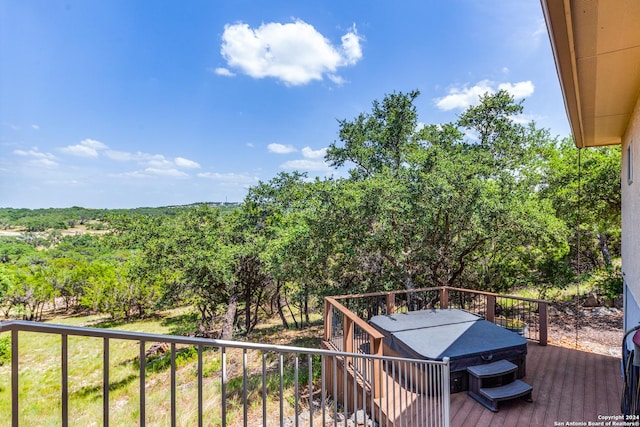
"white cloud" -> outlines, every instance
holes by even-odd
[[[254,148],[254,144],[252,143],[246,143],[246,146],[249,148]]]
[[[314,171],[329,172],[333,169],[322,160],[306,159],[299,159],[285,162],[280,167],[283,169],[291,170],[310,171]]]
[[[154,177],[185,178],[190,176],[185,172],[179,169],[197,169],[201,167],[199,163],[183,157],[177,157],[170,159],[161,154],[153,154],[142,152],[131,152],[112,150],[107,149],[102,152],[106,158],[119,162],[134,162],[141,166],[139,170],[118,174],[110,175],[115,177],[136,178],[150,178]],[[99,147],[100,143],[92,145]],[[107,147],[103,144],[106,149]]]
[[[113,150],[108,150],[104,152],[104,155],[112,160],[126,162],[124,161],[140,160],[145,155],[139,152],[135,153],[126,152]]]
[[[131,171],[133,172],[128,172],[117,174],[112,174],[111,176],[117,177],[132,178],[148,178],[151,176],[139,171]]]
[[[494,91],[489,82],[490,81],[484,80],[471,87],[455,88],[451,88],[448,95],[442,98],[436,99],[436,105],[439,109],[447,111],[454,109],[464,109],[471,105],[477,104],[480,96],[486,93],[493,93]]]
[[[218,67],[213,70],[215,74],[222,76],[226,76],[231,77],[235,76],[235,73],[226,68],[220,67]]]
[[[197,169],[201,167],[200,164],[194,161],[181,157],[176,157],[174,160],[175,164],[179,167],[193,169]]]
[[[537,121],[543,118],[541,116],[533,114],[519,114],[521,115],[514,116],[511,118],[513,122],[525,125],[533,121]]]
[[[36,167],[53,168],[57,167],[58,163],[48,158],[38,158],[40,159],[36,159],[29,161],[29,165]]]
[[[27,151],[21,150],[14,150],[13,153],[20,156],[25,156],[34,157],[40,159],[49,159],[51,160],[57,158],[53,155],[54,154],[41,152],[37,147],[33,147],[33,148]]]
[[[42,152],[36,147],[34,147],[28,150],[15,149],[12,153],[18,156],[25,157],[29,158],[25,164],[30,168],[35,169],[42,169],[44,168],[49,169],[56,168],[60,165],[56,160],[56,156],[51,153]]]
[[[86,185],[86,183],[75,179],[61,179],[57,180],[46,180],[42,182],[47,185],[63,186],[67,186],[71,185],[76,186],[80,185],[81,186]]]
[[[138,151],[139,152],[129,152],[113,150],[107,150],[103,152],[105,156],[112,160],[124,162],[130,161],[134,161],[142,163],[146,162],[150,162],[154,160],[165,159],[164,155],[146,153]]]
[[[344,84],[345,80],[341,77],[337,75],[331,74],[327,74],[327,78],[335,84],[339,86]]]
[[[163,168],[149,167],[144,170],[145,173],[152,175],[183,178],[189,176],[184,172],[180,171],[174,168]]]
[[[172,160],[167,158],[163,155],[159,154],[153,154],[141,152],[128,152],[112,150],[106,150],[104,155],[114,161],[127,162],[132,161],[148,168],[147,172],[157,175],[161,174],[169,176],[183,176],[185,173],[175,174],[178,170],[175,168],[196,169],[202,167],[198,162],[182,157],[176,157]],[[157,171],[168,171],[163,173]]]
[[[172,161],[168,160],[162,155],[154,155],[145,163],[152,168],[163,169],[167,169],[173,167],[174,163]]]
[[[320,159],[324,158],[325,154],[326,154],[327,148],[323,148],[318,150],[313,150],[309,147],[304,147],[301,151],[304,158],[309,159]]]
[[[285,145],[276,143],[272,143],[267,146],[269,152],[279,154],[285,154],[292,153],[297,151],[297,149],[291,145]]]
[[[82,141],[81,140],[80,144],[67,146],[60,149],[64,153],[80,157],[94,158],[98,157],[100,150],[108,149],[108,146],[104,144],[99,141],[91,139],[86,139]]]
[[[544,19],[540,18],[537,23],[535,28],[531,35],[534,40],[534,41],[539,42],[542,38],[547,36],[548,32],[546,24]]]
[[[105,144],[99,141],[87,138],[82,141],[81,140],[81,145],[89,147],[98,150],[105,149],[109,147]]]
[[[357,63],[362,57],[362,50],[360,44],[362,38],[358,35],[355,23],[352,27],[351,31],[341,37],[342,44],[342,48],[344,53],[343,59],[345,65],[353,65]]]
[[[307,146],[301,149],[302,159],[289,160],[279,165],[283,169],[290,170],[311,171],[328,173],[334,171],[324,160],[326,153],[327,147],[315,150]]]
[[[197,169],[202,166],[196,161],[182,157],[168,158],[161,154],[154,154],[142,152],[131,152],[112,150],[105,144],[99,141],[91,139],[84,139],[78,144],[59,148],[62,152],[79,157],[96,158],[102,155],[108,159],[119,162],[133,162],[138,165],[138,170],[117,174],[109,174],[109,176],[132,178],[143,178],[162,177],[185,178],[190,176],[183,169]],[[54,154],[40,152],[36,147],[28,151],[20,150],[15,150],[13,154],[33,157],[40,160],[39,166],[53,167],[57,165]],[[48,163],[41,160],[49,160]],[[30,164],[36,164],[33,160]]]
[[[221,54],[226,61],[228,66],[254,78],[272,77],[280,80],[289,85],[304,85],[313,80],[322,80],[325,74],[333,81],[342,81],[335,74],[339,67],[354,65],[362,58],[361,39],[354,25],[341,39],[341,47],[336,47],[312,26],[301,20],[296,21],[284,24],[274,22],[263,24],[254,29],[243,23],[226,24],[222,37]],[[215,73],[229,76],[234,73],[225,68],[218,68]]]
[[[449,94],[441,98],[435,99],[436,106],[440,109],[446,111],[456,109],[463,110],[470,106],[479,104],[479,97],[487,93],[491,94],[500,89],[505,90],[517,99],[528,97],[534,93],[534,84],[530,81],[526,81],[514,83],[499,83],[496,90],[496,83],[486,80],[484,80],[471,87],[466,86],[459,88],[454,87],[449,90]]]
[[[534,92],[534,84],[530,81],[524,81],[513,84],[511,83],[502,83],[497,87],[501,90],[505,90],[513,96],[514,98],[519,99],[525,98],[532,95]]]
[[[31,125],[32,129],[37,130],[41,129],[40,128],[39,125],[35,124],[33,124]]]
[[[6,122],[2,122],[2,125],[8,127],[13,130],[16,131],[20,130],[21,128],[20,126],[12,123]]]

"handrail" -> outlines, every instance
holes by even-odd
[[[472,293],[498,297],[502,298],[506,298],[536,303],[548,303],[544,300],[512,295],[507,295],[501,294],[485,291],[469,289],[453,287],[446,286],[447,289],[468,292],[472,292]]]
[[[312,348],[258,343],[191,337],[172,335],[154,334],[116,330],[108,330],[93,328],[62,325],[19,320],[11,320],[9,321],[0,321],[0,333],[13,331],[46,333],[90,337],[150,342],[162,342],[180,344],[197,345],[205,347],[231,347],[240,349],[255,350],[266,352],[316,354],[329,356],[350,357],[359,357],[355,354],[346,352]],[[415,359],[398,357],[377,356],[371,353],[368,358],[401,362],[415,362]],[[436,364],[443,364],[446,362],[436,361],[430,361]],[[380,333],[373,329],[378,334]]]
[[[408,290],[401,290],[385,291],[369,293],[359,294],[348,294],[344,295],[332,296],[330,297],[336,300],[352,298],[372,297],[377,296],[386,296],[390,294],[398,294],[416,292],[426,291],[433,290],[439,290],[447,287],[430,287],[428,288],[419,288]]]
[[[367,334],[371,336],[375,339],[383,339],[384,335],[365,321],[357,316],[353,312],[337,301],[331,297],[324,298],[334,307],[336,308],[346,316],[350,317],[357,326],[364,330]]]
[[[489,321],[504,327],[508,322],[499,323],[500,316],[497,316],[497,310],[505,306],[510,310],[514,308],[517,316],[522,317],[517,320],[527,320],[533,328],[519,328],[519,333],[529,339],[536,341],[543,346],[547,344],[548,322],[548,302],[540,299],[499,294],[486,291],[446,286],[422,288],[408,290],[404,289],[385,292],[378,292],[359,294],[353,294],[325,297],[326,302],[334,306],[341,301],[385,297],[383,314],[391,314],[396,312],[396,306],[399,302],[397,297],[401,295],[408,295],[429,292],[435,292],[439,294],[432,302],[442,308],[450,308],[450,305],[460,305],[460,301],[451,298],[455,294],[468,294],[484,298],[475,312]],[[347,308],[349,315],[341,309],[345,317],[351,319],[364,329],[360,322],[366,323],[360,316]],[[331,321],[325,314],[325,339],[329,339]],[[409,308],[403,305],[403,311]],[[342,303],[341,307],[346,308]]]
[[[404,289],[398,290],[377,292],[360,294],[350,294],[327,297],[325,298],[331,298],[337,300],[352,298],[357,298],[381,296],[385,296],[391,294],[402,294],[438,290],[445,290],[443,289],[470,292],[485,295],[519,300],[537,303],[549,303],[544,300],[512,295],[505,295],[486,291],[446,286],[419,288],[408,290]]]

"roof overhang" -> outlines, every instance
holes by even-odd
[[[640,0],[541,0],[543,10],[567,112],[577,148],[621,144],[640,92]]]

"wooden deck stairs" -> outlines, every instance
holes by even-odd
[[[532,386],[516,378],[518,366],[506,360],[500,360],[492,363],[467,367],[467,371],[469,375],[469,387],[468,394],[473,398],[493,412],[498,412],[499,402],[521,398],[531,402]]]

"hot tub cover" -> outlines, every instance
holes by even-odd
[[[403,357],[431,360],[440,360],[449,356],[451,371],[464,370],[468,366],[504,359],[517,359],[527,354],[527,340],[518,334],[498,326],[471,313],[456,309],[438,309],[374,316],[369,323],[385,335],[385,342],[388,347]]]

